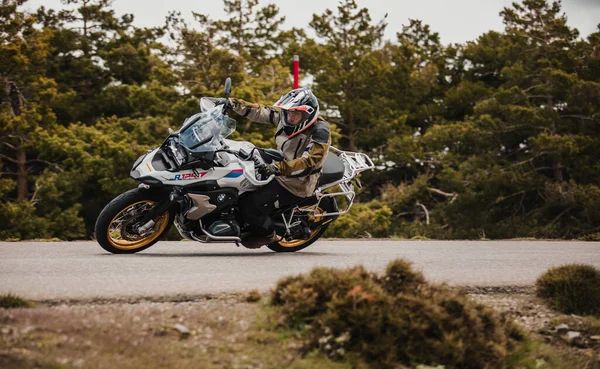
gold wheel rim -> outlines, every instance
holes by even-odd
[[[133,240],[129,239],[125,239],[123,234],[122,223],[128,220],[128,212],[143,211],[136,216],[142,215],[144,210],[145,211],[149,210],[154,204],[154,202],[149,200],[143,200],[130,205],[120,211],[110,222],[107,231],[107,237],[110,244],[114,247],[121,250],[132,250],[144,247],[159,237],[168,225],[169,219],[169,211],[154,219],[155,223],[152,229],[152,233]]]
[[[311,232],[311,236],[307,239],[294,239],[287,241],[283,239],[277,242],[280,246],[288,248],[292,248],[296,247],[301,246],[306,243],[313,239],[318,233],[321,229],[316,229]],[[323,216],[316,215],[310,215],[309,218],[310,222],[320,222],[323,218]],[[324,212],[322,208],[318,207],[317,211],[320,215]],[[306,206],[305,209],[311,206]]]

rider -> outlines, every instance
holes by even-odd
[[[232,107],[235,112],[256,122],[269,124],[276,127],[275,140],[277,147],[284,155],[284,161],[276,163],[259,165],[259,172],[267,176],[274,174],[277,179],[240,199],[240,212],[243,220],[251,226],[252,235],[242,239],[242,244],[249,248],[258,248],[263,245],[277,240],[273,225],[269,215],[274,209],[288,206],[313,195],[321,169],[326,158],[331,141],[329,124],[319,116],[319,105],[317,99],[309,88],[299,88],[291,91],[284,95],[272,106],[249,103],[240,99],[231,98]]]

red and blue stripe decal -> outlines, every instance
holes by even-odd
[[[243,169],[234,169],[226,175],[225,174],[224,178],[237,178],[243,175]]]

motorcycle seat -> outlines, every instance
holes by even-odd
[[[345,167],[341,160],[336,155],[332,153],[328,153],[324,164],[321,173],[321,175],[318,182],[318,186],[320,186],[334,182],[339,180],[343,178],[345,170]]]

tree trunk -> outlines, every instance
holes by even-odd
[[[17,181],[17,197],[18,201],[26,201],[28,193],[26,153],[20,143],[18,146],[14,145],[16,149]],[[11,118],[14,119],[19,115],[23,108],[24,103],[23,99],[18,90],[18,87],[5,76],[4,79],[4,105],[8,108]],[[13,101],[11,98],[11,92],[18,94],[17,102]]]
[[[555,181],[560,182],[564,181],[563,180],[562,162],[561,162],[560,158],[554,158],[553,163],[553,172]]]
[[[17,153],[17,196],[18,201],[24,201],[27,199],[28,191],[27,177],[26,158],[26,152],[20,147]]]
[[[11,83],[5,75],[4,80],[4,93],[3,100],[4,106],[8,108],[11,117],[14,118],[17,117],[13,108],[10,96],[11,88]]]

